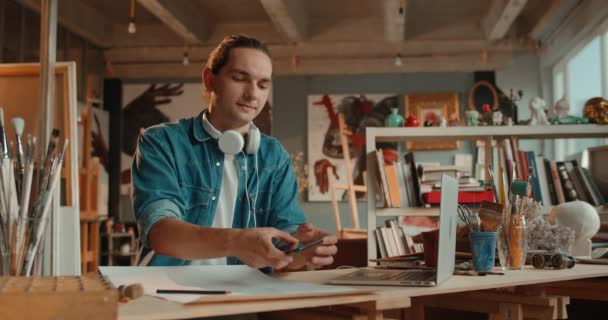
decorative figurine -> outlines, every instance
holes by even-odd
[[[419,125],[419,123],[416,117],[412,113],[406,120],[405,126],[408,127],[418,127]]]
[[[540,97],[536,97],[531,99],[529,103],[529,107],[531,114],[530,125],[548,125],[550,124],[548,120],[545,111],[546,102]]]
[[[482,125],[492,125],[493,121],[493,116],[492,107],[489,105],[491,104],[483,104],[482,109],[483,113],[482,114]]]
[[[503,113],[500,111],[494,111],[492,114],[492,125],[497,126],[499,126],[503,124]]]
[[[479,120],[479,112],[476,110],[468,110],[466,111],[465,112],[466,118],[466,122],[467,126],[478,126]]]
[[[450,114],[448,121],[448,125],[451,126],[457,126],[459,125],[459,121],[458,116],[456,112],[452,112],[454,113]]]
[[[608,100],[601,97],[595,97],[588,100],[585,104],[583,112],[583,116],[588,119],[592,122],[598,124],[608,124]]]
[[[385,119],[385,126],[390,127],[399,127],[403,126],[404,122],[404,120],[402,116],[398,114],[398,110],[396,107],[392,107],[394,108],[391,108],[391,114],[388,115]]]
[[[569,103],[565,97],[563,97],[559,100],[558,100],[554,106],[554,114],[550,117],[549,122],[553,124],[585,124],[589,123],[589,119],[568,114],[570,109]]]
[[[439,125],[441,127],[447,127],[447,122],[445,117],[444,116],[440,116],[440,120]]]

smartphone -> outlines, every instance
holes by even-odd
[[[311,248],[320,244],[323,242],[323,238],[317,240],[301,245],[303,246],[298,246],[298,248],[291,250],[283,251],[287,254],[292,254],[301,252],[307,249]]]

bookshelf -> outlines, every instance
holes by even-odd
[[[414,128],[404,127],[370,127],[366,129],[366,137],[367,163],[375,163],[373,150],[377,149],[377,143],[386,142],[427,141],[440,139],[445,140],[466,140],[473,141],[482,140],[486,142],[485,163],[492,164],[492,141],[513,137],[520,140],[541,139],[603,138],[608,138],[608,126],[602,125],[586,124],[588,125],[563,125],[529,126],[447,127],[418,127]],[[376,208],[376,201],[377,187],[375,183],[368,183],[367,204],[367,231],[368,235],[367,250],[367,257],[371,259],[377,256],[374,232],[377,217],[406,216],[438,216],[439,212],[438,208],[420,208],[416,207],[402,208]],[[376,170],[367,170],[367,181],[376,181]]]

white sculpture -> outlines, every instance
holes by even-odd
[[[559,100],[555,103],[554,108],[554,113],[557,118],[560,119],[567,117],[569,115],[570,107],[568,102],[565,96]]]
[[[591,238],[598,232],[600,225],[600,221],[599,216],[595,208],[587,202],[577,200],[560,204],[554,207],[549,216],[548,221],[551,223],[555,222],[561,225],[571,228],[574,232],[574,243],[570,251],[571,255],[576,256],[583,256],[590,257],[591,253]]]
[[[536,97],[531,99],[529,103],[529,107],[531,114],[530,125],[548,125],[550,124],[548,120],[545,111],[546,102],[540,97]]]
[[[494,111],[492,114],[492,124],[495,126],[502,125],[503,123],[503,115],[501,111]]]

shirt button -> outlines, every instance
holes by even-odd
[[[220,162],[216,162],[216,166],[220,166]]]
[[[212,196],[212,200],[215,200],[217,198],[214,196]]]

